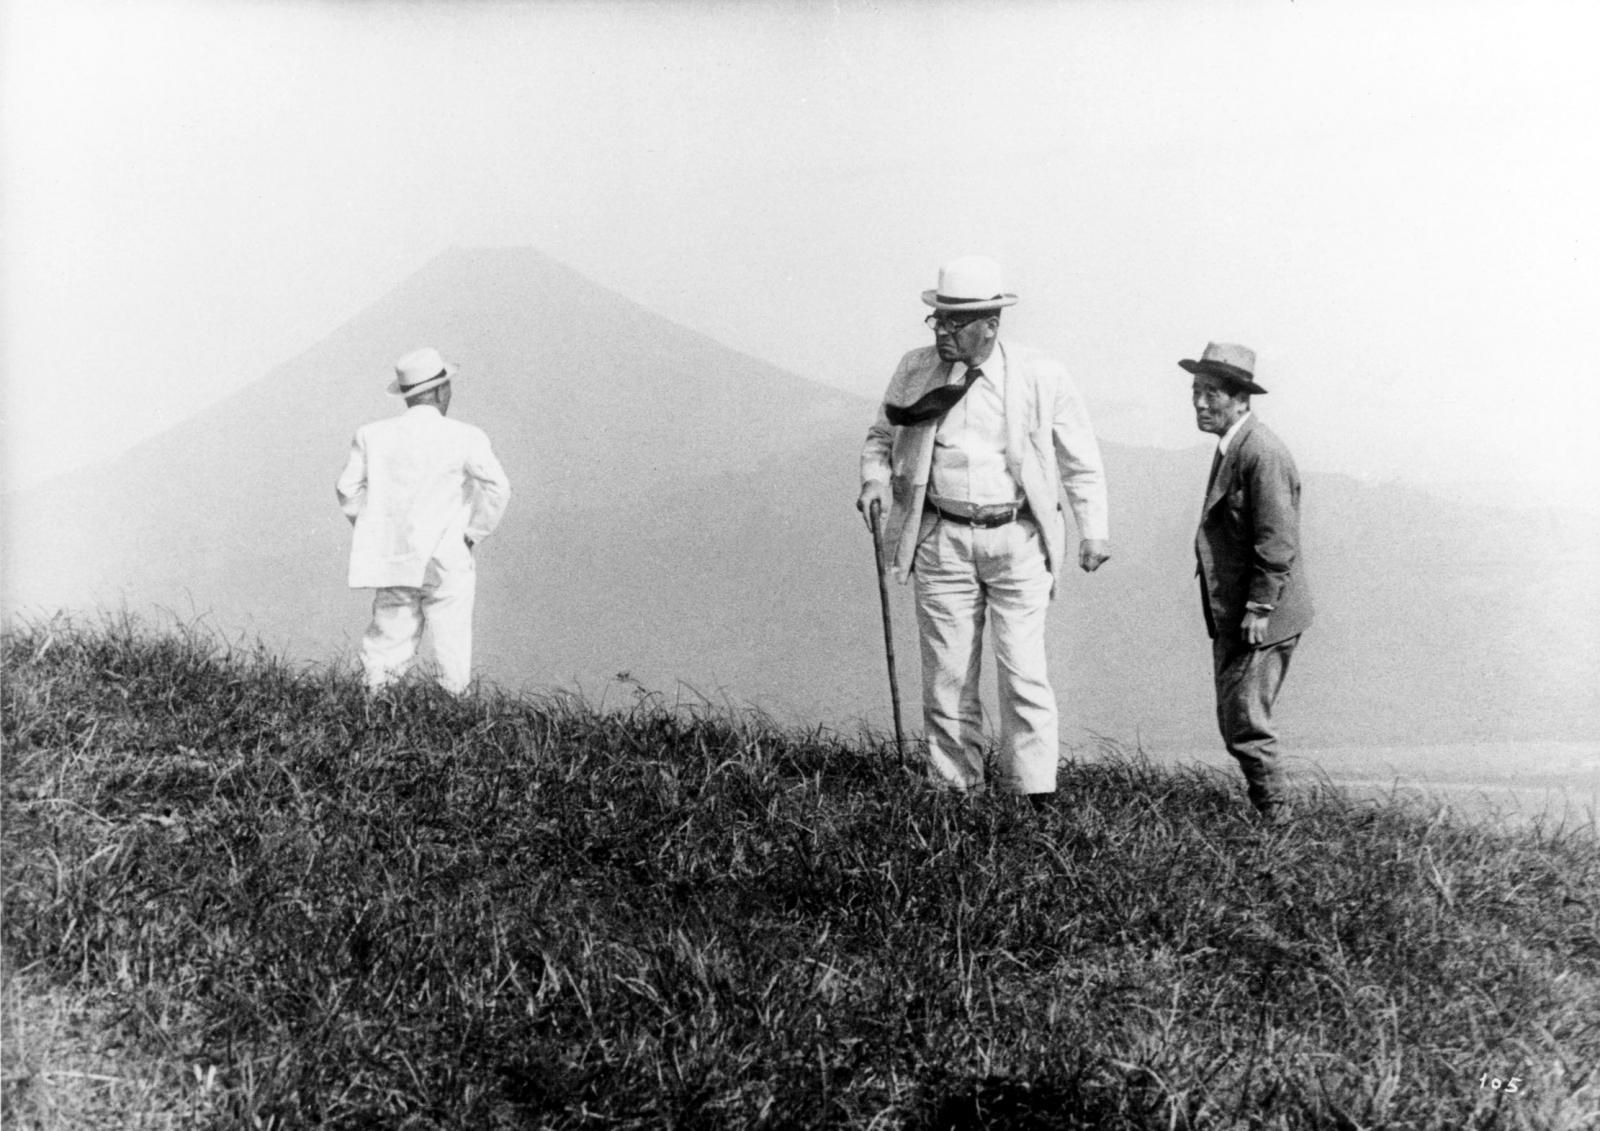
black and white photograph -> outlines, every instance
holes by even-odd
[[[1600,14],[1583,2],[1464,0],[0,0],[0,1121],[18,1128],[506,1128],[1549,1129],[1600,1127],[1600,76]]]

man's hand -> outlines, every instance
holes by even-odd
[[[863,484],[856,504],[870,532],[872,528],[872,504],[875,500],[880,506],[880,516],[886,516],[892,503],[892,490],[888,481],[870,480]]]
[[[1241,623],[1241,637],[1244,643],[1252,647],[1259,647],[1266,638],[1269,619],[1269,614],[1247,611]]]
[[[1080,568],[1085,572],[1092,573],[1108,560],[1111,556],[1108,541],[1104,539],[1087,539],[1080,542],[1079,549],[1079,560]]]

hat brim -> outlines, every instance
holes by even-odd
[[[1016,294],[1002,294],[991,299],[979,300],[958,299],[939,295],[935,288],[922,292],[921,298],[925,305],[941,311],[962,311],[979,312],[995,310],[1014,304],[1019,300]]]
[[[409,397],[429,390],[450,381],[459,369],[455,364],[446,363],[441,374],[410,386],[401,386],[397,377],[390,383],[387,389],[388,394]]]
[[[1253,375],[1244,370],[1226,363],[1201,360],[1184,359],[1179,361],[1180,367],[1193,374],[1210,376],[1224,380],[1236,388],[1255,394],[1265,395],[1268,391],[1254,381]]]

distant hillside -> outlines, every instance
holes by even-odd
[[[584,579],[584,585],[550,585],[529,597],[487,564],[483,578],[496,611],[483,629],[484,645],[507,660],[495,669],[512,682],[565,685],[580,675],[591,681],[620,670],[670,691],[679,677],[699,691],[831,722],[864,716],[887,726],[887,692],[869,540],[853,508],[860,432],[851,430],[749,476],[704,483],[603,514],[584,511],[552,515],[525,551],[539,577]],[[1467,511],[1400,489],[1370,489],[1342,476],[1307,477],[1305,547],[1320,613],[1298,656],[1281,708],[1286,726],[1301,745],[1583,738],[1600,734],[1600,642],[1587,627],[1600,623],[1600,592],[1588,582],[1598,563],[1582,547],[1600,544],[1596,523],[1569,516],[1545,516],[1549,526],[1531,528],[1525,514]],[[1112,496],[1115,558],[1096,575],[1068,572],[1051,615],[1050,651],[1072,743],[1088,738],[1081,729],[1170,749],[1214,746],[1209,654],[1192,573],[1194,522],[1210,451],[1173,453],[1106,445]],[[911,590],[893,586],[894,612],[908,719],[915,719],[919,680]],[[1503,549],[1514,546],[1527,558],[1509,561]]]
[[[318,578],[338,556],[344,520],[332,503],[332,484],[359,423],[398,411],[400,402],[384,393],[395,357],[420,343],[432,343],[461,364],[454,413],[488,428],[519,492],[513,522],[560,507],[615,505],[623,495],[660,493],[688,480],[753,466],[771,455],[810,446],[816,435],[860,417],[860,399],[778,370],[659,317],[529,249],[448,252],[317,345],[216,406],[135,448],[110,466],[87,469],[6,501],[15,536],[5,546],[6,605],[112,597],[122,588],[136,599],[150,595],[149,582],[218,576],[256,588],[305,557]],[[254,607],[244,595],[227,606]]]
[[[670,694],[731,700],[818,722],[887,724],[887,698],[870,543],[853,509],[858,451],[872,404],[724,349],[527,250],[451,252],[318,345],[230,399],[103,467],[6,500],[4,609],[157,607],[315,659],[349,653],[363,626],[369,597],[343,588],[348,531],[331,488],[355,426],[399,408],[382,391],[394,356],[429,341],[463,364],[453,414],[489,430],[516,486],[506,525],[482,550],[478,667],[506,686],[578,686],[597,697],[618,672]],[[1303,745],[1600,737],[1600,520],[1449,506],[1410,491],[1312,474],[1305,480],[1306,548],[1320,619],[1296,659],[1281,710],[1286,729]],[[1200,443],[1182,453],[1109,445],[1115,559],[1093,578],[1069,571],[1054,612],[1050,643],[1071,742],[1092,731],[1169,748],[1214,748],[1206,647],[1193,580],[1191,538],[1209,454]],[[918,682],[909,590],[894,596],[908,720],[915,719]],[[895,358],[874,359],[886,378]]]

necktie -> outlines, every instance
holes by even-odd
[[[943,416],[965,395],[975,381],[982,376],[981,368],[973,367],[968,369],[961,384],[949,384],[933,389],[908,406],[885,404],[886,417],[891,425],[900,426],[916,424]]]
[[[1223,459],[1223,455],[1220,446],[1214,455],[1209,474],[1206,489],[1208,496],[1215,481]]]

